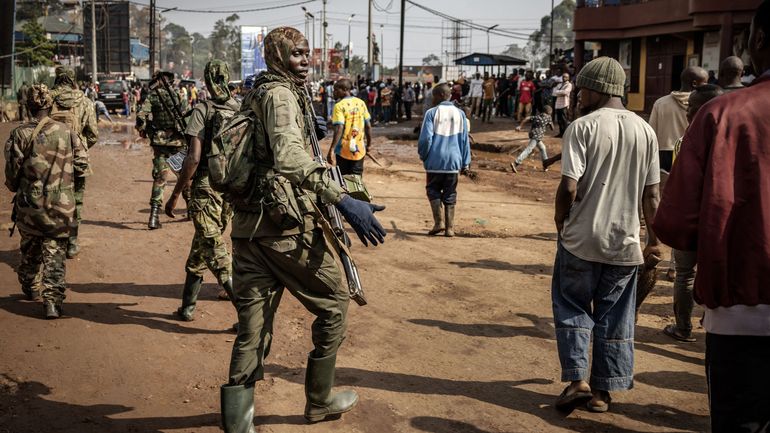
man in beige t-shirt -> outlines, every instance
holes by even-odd
[[[602,56],[588,63],[577,76],[578,99],[581,110],[590,113],[573,122],[565,131],[562,152],[562,179],[557,192],[555,218],[559,239],[552,283],[552,297],[557,345],[562,371],[562,380],[570,382],[556,402],[557,409],[568,410],[588,399],[587,408],[594,412],[607,412],[611,400],[609,392],[630,389],[633,385],[633,339],[637,270],[647,256],[660,254],[654,233],[648,232],[647,245],[643,253],[640,244],[639,202],[643,203],[645,219],[652,220],[658,203],[659,164],[657,139],[651,127],[635,114],[625,109],[620,99],[624,92],[625,72],[616,60]],[[589,347],[593,336],[593,360],[589,363]]]

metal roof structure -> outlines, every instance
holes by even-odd
[[[528,61],[505,55],[490,54],[482,53],[474,53],[454,60],[455,65],[480,66],[515,66],[526,65]]]

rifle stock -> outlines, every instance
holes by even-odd
[[[332,180],[341,187],[346,190],[345,182],[338,167],[329,167],[326,162],[322,154],[319,142],[315,132],[315,112],[312,104],[312,100],[306,86],[304,87],[305,92],[310,108],[310,112],[306,114],[306,122],[309,126],[309,130],[314,159],[322,166],[327,168],[327,172]],[[350,298],[354,300],[360,306],[366,305],[367,303],[357,268],[354,261],[343,248],[339,248],[339,254],[347,280]],[[334,234],[342,244],[348,247],[351,245],[350,239],[345,231],[343,223],[343,219],[338,209],[333,204],[328,204],[323,207],[323,217],[327,218],[332,228]]]

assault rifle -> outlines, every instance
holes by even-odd
[[[159,77],[150,82],[149,89],[156,92],[159,100],[164,109],[174,120],[175,126],[179,133],[184,134],[186,127],[185,119],[192,111],[183,114],[179,105],[178,100],[173,97],[174,91],[170,86],[164,75],[162,73]],[[157,90],[162,86],[165,89],[169,98],[171,98],[171,102],[166,101],[162,93]]]
[[[306,85],[304,88],[310,109],[306,116],[306,124],[309,130],[314,159],[322,166],[327,169],[327,172],[333,181],[342,188],[347,191],[344,180],[338,166],[329,167],[321,151],[318,139],[315,132],[316,115],[312,103],[312,99],[308,91]],[[362,306],[367,304],[362,286],[360,280],[357,268],[353,260],[348,254],[345,248],[340,248],[339,253],[346,277],[350,298],[354,300],[357,304]],[[343,224],[343,219],[338,209],[332,204],[326,204],[323,209],[324,217],[329,221],[334,235],[346,248],[351,245],[350,239],[345,231]]]

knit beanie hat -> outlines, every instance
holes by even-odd
[[[581,69],[576,78],[576,84],[578,88],[586,88],[604,94],[622,97],[624,94],[624,90],[626,78],[625,72],[619,62],[609,57],[599,57],[589,62]]]

